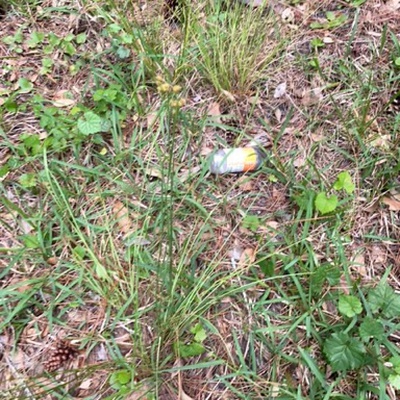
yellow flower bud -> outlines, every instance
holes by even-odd
[[[183,88],[179,85],[175,85],[172,87],[172,91],[175,93],[179,93],[182,89]]]
[[[167,92],[169,91],[171,86],[167,83],[163,83],[158,86],[158,90],[161,92]]]

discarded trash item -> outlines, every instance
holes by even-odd
[[[244,147],[240,148],[231,148],[219,150],[211,156],[210,173],[217,174],[234,173],[252,171],[258,169],[261,164],[264,157],[259,148],[255,147]]]

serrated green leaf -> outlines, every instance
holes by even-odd
[[[125,59],[125,58],[129,57],[131,51],[123,46],[119,46],[116,52],[117,56],[121,59]]]
[[[333,195],[329,197],[323,192],[320,192],[316,197],[315,202],[315,206],[318,211],[322,214],[327,214],[334,211],[336,208],[338,204],[338,200],[337,196]]]
[[[57,36],[57,35],[52,32],[50,32],[48,36],[49,43],[54,49],[54,47],[59,45],[60,44],[62,39]]]
[[[80,132],[85,135],[89,135],[101,132],[102,130],[103,123],[103,119],[99,116],[93,112],[89,111],[84,114],[84,117],[79,119],[77,125]]]
[[[351,318],[361,313],[362,311],[362,306],[360,301],[357,297],[350,295],[342,295],[340,296],[339,297],[339,310],[341,314]]]
[[[45,37],[45,34],[41,32],[32,32],[29,39],[26,42],[29,48],[35,48],[40,44],[42,43]]]
[[[203,342],[207,337],[207,334],[203,327],[200,323],[197,324],[191,328],[191,332],[194,336],[194,340],[199,343]]]
[[[360,367],[364,364],[366,350],[360,341],[343,332],[342,332],[332,334],[330,338],[326,340],[324,347],[324,351],[334,371],[343,371],[356,369]]]
[[[346,171],[339,173],[339,174],[336,181],[333,186],[335,190],[341,190],[341,189],[345,190],[348,194],[352,194],[354,192],[355,186],[352,180],[351,176],[348,171]]]
[[[396,294],[392,288],[385,282],[381,282],[378,286],[370,291],[368,297],[368,301],[372,312],[376,313],[380,311],[384,314],[383,315],[389,318],[398,317],[400,316],[400,295]]]
[[[18,81],[18,84],[20,88],[19,92],[22,93],[29,93],[33,88],[33,84],[28,79],[24,78],[20,78]]]
[[[382,324],[378,321],[377,320],[370,317],[366,317],[359,327],[359,332],[361,339],[365,340],[366,341],[372,338],[382,339],[384,336],[384,329]]]
[[[249,229],[254,232],[256,232],[259,227],[261,223],[260,218],[254,215],[246,215],[243,219],[242,223],[243,227]]]

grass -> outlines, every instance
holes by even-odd
[[[0,369],[2,398],[173,399],[397,399],[400,366],[397,342],[399,327],[398,263],[399,259],[399,117],[389,111],[397,90],[395,22],[377,17],[373,36],[366,16],[380,12],[372,0],[354,8],[340,3],[318,4],[321,14],[312,13],[312,2],[284,5],[295,13],[291,24],[282,22],[279,5],[254,10],[235,3],[199,1],[183,4],[176,24],[162,19],[160,3],[111,2],[95,3],[88,0],[79,5],[47,2],[10,3],[1,21],[0,152]],[[220,147],[244,146],[259,132],[268,137],[267,160],[260,169],[249,174],[212,176],[208,171],[208,153]],[[57,359],[56,345],[62,341],[79,352],[50,371],[45,361]],[[325,21],[326,12],[334,10],[339,27]],[[274,95],[275,87],[286,81],[286,94]],[[312,29],[312,21],[326,28]]]

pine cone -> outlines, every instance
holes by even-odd
[[[49,359],[43,363],[45,371],[52,372],[60,368],[64,364],[76,357],[78,350],[72,346],[69,342],[65,340],[61,340],[56,346],[55,350],[51,353]]]

